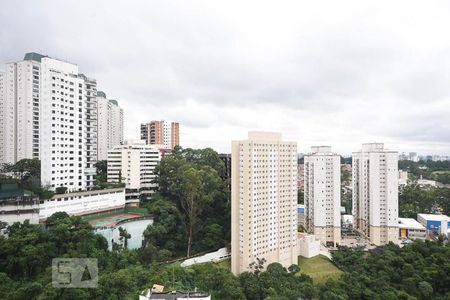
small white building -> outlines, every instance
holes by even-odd
[[[408,172],[403,170],[399,170],[399,174],[398,185],[401,186],[406,186],[408,182]]]
[[[314,235],[310,235],[302,233],[298,233],[297,235],[298,245],[298,255],[303,257],[310,258],[316,256],[320,254],[320,241],[316,239]]]
[[[437,186],[437,182],[433,180],[423,179],[421,176],[421,178],[417,180],[417,184],[420,186],[424,187],[428,186],[435,187]]]
[[[41,200],[39,206],[39,216],[40,222],[42,222],[56,212],[65,212],[70,215],[83,215],[90,214],[112,210],[123,209],[125,206],[125,192],[124,188],[118,188],[114,189],[96,190],[53,195],[52,199],[46,200]]]
[[[187,292],[177,291],[168,291],[164,292],[164,286],[160,285],[154,284],[152,289],[147,289],[142,292],[139,296],[139,300],[174,300],[183,299],[208,300],[212,300],[208,292],[198,291]]]
[[[399,237],[401,238],[418,239],[425,239],[426,237],[426,229],[424,226],[414,219],[410,218],[399,218]]]
[[[352,226],[353,224],[353,215],[343,214],[341,217],[342,224],[345,224],[347,226]]]

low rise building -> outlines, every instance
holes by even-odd
[[[344,215],[341,215],[341,219],[342,223],[348,224],[348,225],[352,226],[353,224],[353,215],[346,214],[342,214]]]
[[[0,222],[6,222],[9,226],[16,222],[23,223],[26,219],[32,224],[37,224],[39,221],[39,197],[30,191],[18,188],[18,184],[0,184]]]
[[[429,214],[418,214],[417,218],[420,223],[426,228],[426,240],[432,239],[440,235],[444,235],[448,236],[448,231],[450,224],[450,219],[447,215]]]
[[[414,219],[410,218],[399,218],[399,237],[405,239],[403,238],[414,239],[425,239],[426,237],[426,229],[424,226]]]
[[[298,255],[303,257],[310,258],[316,256],[320,254],[320,240],[316,240],[315,236],[303,233],[299,233],[297,234],[298,242]]]
[[[117,188],[113,189],[95,190],[54,195],[50,200],[41,200],[39,206],[39,219],[41,223],[53,214],[57,212],[65,212],[70,215],[84,215],[121,209],[125,208],[125,192],[124,188]]]
[[[164,292],[164,286],[159,285],[155,284],[151,289],[147,289],[142,292],[139,296],[139,300],[151,300],[149,299],[158,300],[176,300],[180,299],[185,300],[185,299],[206,300],[211,300],[211,297],[208,292],[198,291],[189,292],[175,291],[168,291]]]
[[[423,179],[421,175],[420,179],[417,180],[417,184],[422,187],[435,187],[437,186],[437,182],[433,180]]]
[[[406,186],[408,182],[408,173],[407,171],[399,170],[399,176],[398,185],[401,186]]]

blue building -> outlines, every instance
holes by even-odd
[[[427,239],[431,239],[441,234],[446,235],[448,236],[449,232],[450,222],[450,217],[449,217],[445,215],[427,214],[418,214],[418,221],[426,228],[427,232]]]

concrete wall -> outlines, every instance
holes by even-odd
[[[49,217],[56,212],[65,212],[71,215],[81,215],[110,210],[123,208],[125,205],[125,189],[110,189],[108,190],[102,190],[55,195],[52,199],[46,200],[40,204],[40,208],[39,219],[42,221]]]

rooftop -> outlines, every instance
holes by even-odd
[[[210,299],[209,297],[209,293],[200,291],[196,292],[183,292],[179,291],[159,292],[151,292],[150,290],[146,290],[142,295],[141,293],[141,297],[145,297],[147,299],[171,300],[182,299],[194,299],[198,298],[203,299],[207,298]]]
[[[29,197],[33,196],[33,193],[31,191],[23,189],[17,189],[13,190],[0,190],[0,199],[5,199],[19,197]]]
[[[254,131],[249,131],[248,134],[248,138],[249,140],[260,141],[281,141],[282,139],[282,134],[277,132],[272,132]]]
[[[429,214],[425,214],[421,213],[417,215],[419,216],[426,220],[435,221],[446,221],[444,220],[450,221],[450,217],[446,216],[448,215]]]
[[[33,194],[31,191],[20,188],[18,184],[16,183],[0,183],[0,199],[14,198],[15,197],[33,196]]]
[[[419,222],[412,218],[398,218],[399,224],[399,228],[412,229],[416,229],[425,230],[426,228],[421,224]]]
[[[31,60],[39,62],[41,62],[41,59],[48,56],[33,52],[29,52],[31,53],[26,53],[24,57],[24,60]]]

